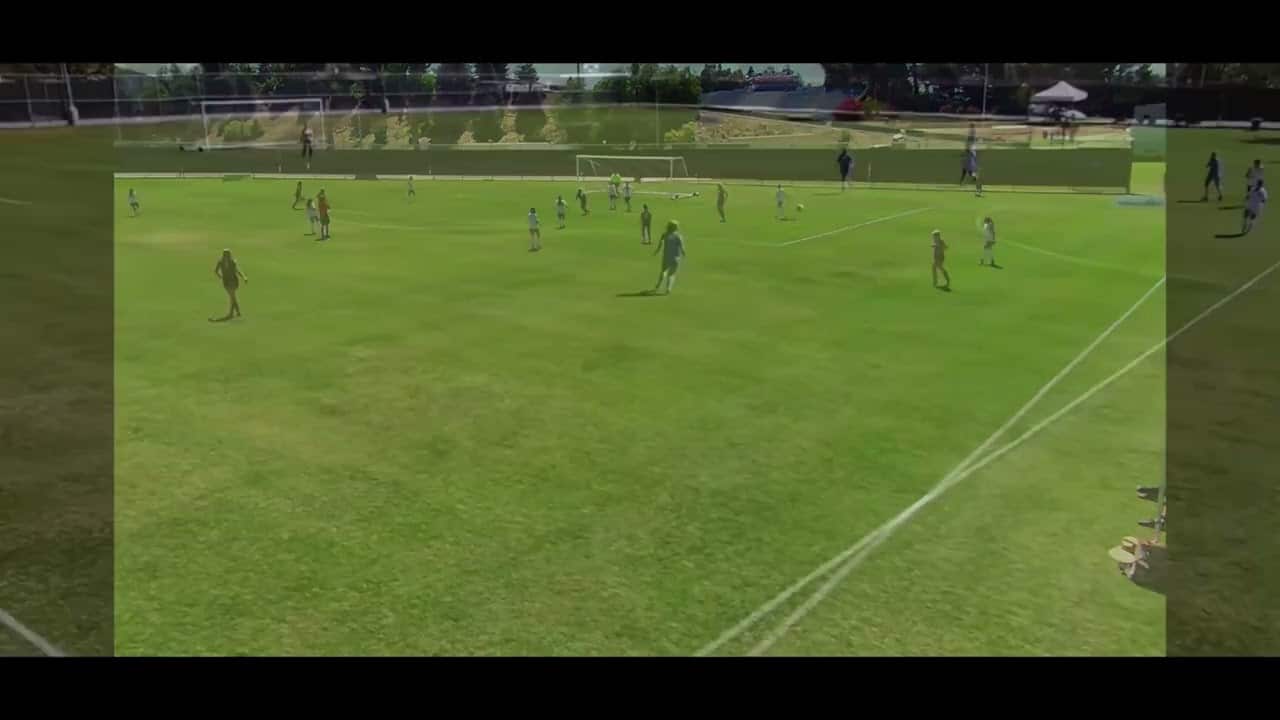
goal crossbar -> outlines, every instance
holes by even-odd
[[[672,179],[676,176],[675,169],[677,164],[682,168],[684,175],[688,177],[688,169],[684,156],[649,156],[627,155],[607,155],[579,154],[575,157],[575,173],[580,180],[585,176],[595,176],[599,174],[595,172],[583,174],[583,161],[591,164],[594,170],[596,161],[606,162],[611,161],[649,161],[666,163],[668,171],[666,175],[666,179]]]

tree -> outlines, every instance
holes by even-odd
[[[526,84],[528,92],[533,92],[533,85],[538,82],[539,78],[537,71],[533,63],[522,63],[516,70],[515,75],[517,79]]]
[[[469,101],[474,85],[470,64],[465,63],[441,63],[435,73],[436,83],[436,97],[445,104],[454,105],[464,104]]]
[[[753,66],[749,66],[746,75],[749,78],[755,77],[756,72]]]

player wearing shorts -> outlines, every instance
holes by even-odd
[[[983,251],[983,256],[980,260],[980,265],[988,265],[993,268],[997,267],[994,257],[994,246],[996,243],[996,235],[993,220],[989,217],[985,217],[983,223],[984,238]]]
[[[1204,192],[1201,199],[1202,202],[1207,202],[1210,183],[1217,191],[1219,203],[1223,200],[1221,185],[1221,164],[1214,151],[1211,154],[1206,165],[1207,173],[1204,183]]]
[[[950,280],[949,275],[944,266],[945,262],[945,253],[947,249],[947,244],[943,241],[940,230],[935,230],[931,232],[933,257],[932,266],[933,287],[939,288],[937,280],[938,273],[941,272],[946,284],[940,287],[945,290],[950,290]]]
[[[315,203],[313,199],[308,198],[306,201],[306,214],[310,230],[308,234],[311,235],[316,235],[316,226],[319,220],[318,212]]]
[[[682,236],[679,232],[678,222],[673,220],[668,223],[665,233],[660,239],[654,254],[663,253],[662,265],[654,291],[660,290],[665,277],[666,283],[665,294],[671,294],[682,258],[686,255]]]
[[[622,194],[625,204],[626,212],[631,212],[632,190],[630,182],[628,181],[623,185]]]
[[[1260,159],[1255,159],[1254,163],[1246,172],[1246,190],[1245,197],[1247,198],[1254,188],[1264,179],[1262,163]]]
[[[640,216],[641,222],[641,244],[651,244],[651,228],[652,214],[647,205],[643,204]]]
[[[320,240],[325,240],[330,239],[330,212],[331,208],[324,190],[320,189],[317,199],[318,212],[321,226],[321,233]]]
[[[847,148],[843,148],[837,159],[837,163],[840,171],[842,187],[842,191],[848,188],[848,185],[851,178],[854,164],[854,159],[848,152]]]
[[[564,229],[566,225],[567,204],[564,200],[562,196],[558,195],[555,205],[559,229]]]
[[[304,200],[303,195],[303,186],[302,181],[298,181],[295,190],[295,196],[291,210],[292,209],[296,209],[298,204]]]
[[[577,189],[576,197],[579,202],[582,213],[584,216],[589,214],[588,203],[588,199],[587,195],[582,188]]]
[[[775,196],[776,200],[776,218],[780,220],[785,218],[785,192],[782,185],[778,184]]]
[[[541,249],[540,238],[540,223],[535,208],[530,208],[528,219],[530,239],[530,252],[536,252]]]
[[[720,218],[720,222],[723,223],[727,221],[726,216],[725,207],[727,200],[727,190],[723,183],[717,183],[717,211]]]
[[[134,188],[129,188],[127,201],[131,209],[131,216],[137,216],[140,211],[140,204]]]
[[[229,309],[227,315],[220,319],[224,321],[242,314],[238,304],[237,293],[242,278],[247,285],[248,279],[242,271],[238,263],[233,257],[230,249],[224,249],[222,255],[215,266],[215,275],[219,278],[230,301]],[[210,321],[218,321],[215,319],[210,317]]]
[[[967,178],[972,177],[976,186],[976,195],[981,197],[982,191],[982,185],[979,178],[977,149],[975,145],[967,150],[962,171],[961,186]]]
[[[407,182],[407,199],[416,199],[416,191],[414,185],[414,179],[412,175],[409,175]]]
[[[1264,186],[1264,181],[1258,180],[1247,198],[1244,211],[1242,234],[1246,234],[1250,232],[1260,215],[1268,199],[1268,194]]]
[[[302,157],[307,160],[306,168],[310,169],[310,163],[313,156],[313,131],[309,126],[304,128],[302,135]]]
[[[608,187],[609,210],[616,210],[618,195],[618,186],[611,182]]]

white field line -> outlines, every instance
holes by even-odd
[[[773,245],[775,247],[782,247],[789,246],[803,242],[824,237],[843,232],[919,213],[931,209],[927,207],[922,207],[871,220],[856,224],[847,226],[810,236]]]
[[[24,206],[28,206],[32,205],[32,202],[22,200],[0,197],[0,203],[7,204]]]
[[[1280,267],[1280,261],[1270,266],[1226,296],[1204,310],[1181,327],[1051,415],[1036,424],[1019,436],[974,464],[965,468],[950,481],[948,487],[955,484],[1016,448],[1048,426],[1125,375],[1153,354],[1163,349],[1171,342],[1210,314],[1226,304]],[[877,546],[891,535],[898,525],[887,525],[864,539],[870,543],[860,552],[852,558],[800,608],[789,616],[784,623],[751,651],[751,655],[759,655],[766,651],[840,583]]]
[[[64,653],[39,635],[25,626],[10,614],[0,608],[0,623],[22,637],[47,656],[54,657],[65,657]]]
[[[859,552],[889,527],[895,528],[937,497],[949,486],[949,481],[984,452],[993,442],[1026,414],[1034,405],[1083,360],[1151,296],[1166,281],[1162,277],[1128,309],[1042,387],[1021,408],[956,466],[930,491],[895,517],[830,559],[762,605],[737,624],[697,651],[698,656],[710,654],[742,633],[817,578],[827,573]]]
[[[1116,265],[1112,265],[1037,247],[1016,241],[1008,240],[999,240],[997,244],[1004,243],[1026,250],[1077,264],[1094,268],[1121,272],[1143,276],[1148,276],[1137,270]]]

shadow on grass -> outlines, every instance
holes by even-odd
[[[1229,233],[1215,234],[1214,238],[1223,239],[1232,239],[1237,238],[1244,237],[1246,233],[1240,232],[1238,233]]]
[[[661,294],[653,290],[646,290],[642,291],[625,293],[620,293],[616,295],[616,297],[623,298],[658,297],[662,296]]]
[[[1140,571],[1134,576],[1133,581],[1136,585],[1153,592],[1167,596],[1169,579],[1169,564],[1168,549],[1163,546],[1148,546],[1147,551],[1147,562],[1149,567]]]

